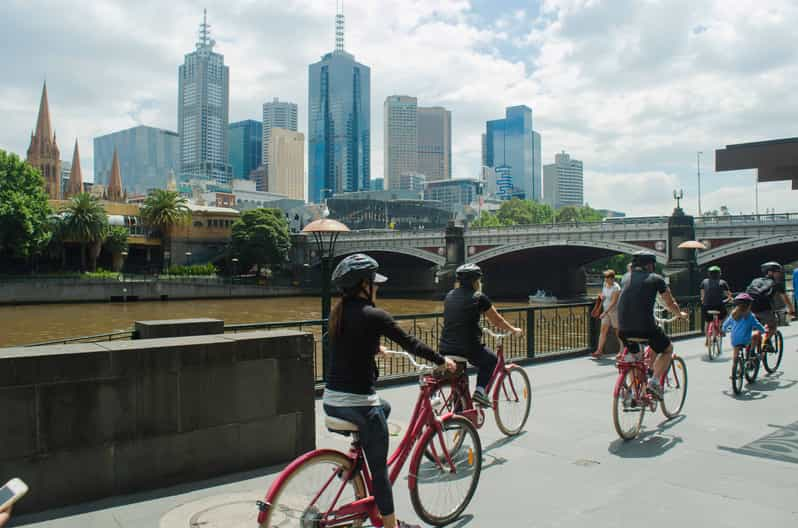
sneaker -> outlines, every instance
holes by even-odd
[[[397,528],[421,528],[421,526],[407,523],[400,520],[397,520]]]
[[[656,399],[661,400],[663,397],[663,390],[661,386],[657,380],[652,378],[648,381],[647,386],[647,391],[655,397]]]
[[[492,402],[485,393],[478,391],[473,392],[472,400],[482,407],[486,407],[488,408],[492,407]]]

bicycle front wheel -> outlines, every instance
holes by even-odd
[[[326,525],[336,519],[328,516],[327,512],[366,497],[366,489],[360,471],[347,482],[343,480],[351,469],[352,461],[342,453],[325,450],[312,454],[302,463],[289,471],[277,489],[271,490],[267,499],[270,504],[266,517],[260,528],[302,528]],[[355,519],[348,525],[357,528],[363,526],[363,519]]]
[[[621,438],[625,440],[630,440],[636,437],[640,430],[645,412],[645,405],[642,401],[643,395],[643,390],[642,385],[636,378],[634,369],[628,369],[622,377],[618,390],[618,394],[614,396],[613,403],[613,420],[616,431]]]
[[[713,336],[710,342],[709,354],[709,358],[712,360],[720,356],[722,343],[720,335],[713,335]]]
[[[416,513],[424,522],[437,526],[441,526],[452,522],[459,517],[472,499],[479,481],[482,464],[482,449],[478,432],[470,420],[461,416],[451,416],[442,423],[443,430],[439,433],[432,431],[423,437],[420,449],[416,449],[410,469],[409,483],[411,500]],[[460,445],[453,453],[447,448],[455,443]],[[431,453],[434,455],[424,457],[421,453]]]
[[[746,350],[744,376],[748,383],[754,383],[758,374],[760,366],[760,362],[759,358],[761,354],[766,353],[768,346],[767,344],[763,345],[753,345]]]
[[[519,434],[523,429],[530,413],[531,403],[531,384],[525,370],[517,365],[508,366],[498,382],[497,388],[494,394],[494,414],[498,428],[506,435],[511,436]]]
[[[673,418],[679,415],[685,403],[687,391],[687,374],[686,365],[682,358],[678,357],[673,357],[672,361],[664,378],[662,386],[663,390],[663,398],[661,402],[662,413],[668,418]]]
[[[731,374],[732,387],[734,394],[739,395],[742,391],[744,376],[744,364],[743,351],[739,349],[735,349],[732,367],[732,376]]]
[[[772,338],[772,346],[768,346],[766,351],[763,347],[762,359],[764,368],[768,373],[772,373],[776,371],[781,363],[783,352],[783,337],[780,331],[777,330]]]

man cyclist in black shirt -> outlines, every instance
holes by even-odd
[[[652,367],[653,373],[647,384],[649,392],[661,400],[663,391],[658,381],[670,365],[673,349],[670,339],[657,324],[654,315],[654,304],[659,293],[669,311],[685,319],[688,315],[681,311],[673,297],[663,277],[653,272],[657,258],[650,251],[638,251],[633,256],[631,271],[625,274],[621,282],[622,291],[618,303],[619,335],[625,346],[634,351],[636,344],[627,343],[629,338],[645,339],[656,354]]]
[[[439,352],[443,355],[457,355],[466,357],[470,363],[478,368],[477,385],[472,398],[480,406],[491,407],[492,403],[484,391],[498,362],[496,354],[482,343],[482,333],[480,325],[481,315],[485,314],[489,322],[498,328],[520,335],[522,330],[511,325],[496,309],[489,298],[481,290],[481,278],[483,274],[479,266],[472,264],[465,264],[457,268],[456,273],[457,282],[455,288],[448,293],[444,302],[444,324],[440,340]]]
[[[710,311],[716,311],[720,312],[718,316],[721,322],[726,319],[727,313],[725,302],[733,302],[733,298],[728,284],[725,280],[721,279],[721,267],[714,265],[708,268],[709,276],[702,281],[700,287],[700,293],[702,305],[702,313],[705,324],[705,335],[706,333],[706,325],[714,321],[714,316],[708,313]],[[709,344],[708,337],[705,346]]]
[[[773,308],[773,300],[777,295],[781,297],[790,314],[794,316],[795,311],[791,301],[786,293],[783,277],[783,268],[780,263],[771,261],[761,265],[762,277],[755,278],[745,290],[754,300],[752,304],[752,312],[763,325],[769,326],[769,336],[779,327]]]

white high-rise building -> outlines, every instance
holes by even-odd
[[[228,188],[232,178],[232,169],[228,161],[227,133],[229,108],[229,68],[224,66],[224,56],[213,51],[215,41],[210,38],[210,27],[207,23],[207,16],[205,12],[195,51],[186,54],[184,64],[179,67],[178,125],[180,140],[180,180],[186,182],[195,182],[201,185],[213,184]]]
[[[583,206],[584,200],[583,165],[582,161],[571,159],[570,155],[563,151],[555,156],[555,164],[544,165],[544,202],[556,209],[567,206]]]
[[[268,188],[270,193],[280,194],[296,200],[305,200],[304,170],[305,142],[305,136],[301,133],[281,128],[272,128],[271,133],[269,153],[270,164],[268,172]]]
[[[384,171],[385,187],[391,189],[399,187],[401,173],[413,173],[418,172],[417,98],[413,97],[400,95],[387,96],[384,105]]]
[[[273,128],[279,128],[290,131],[297,132],[297,111],[298,107],[296,103],[281,101],[277,97],[270,102],[263,103],[263,121],[262,144],[262,163],[265,170],[266,179],[262,182],[257,182],[259,191],[266,191],[266,184],[269,180],[268,172],[269,164],[269,147],[271,139],[271,132]]]

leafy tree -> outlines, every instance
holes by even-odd
[[[114,226],[109,229],[103,245],[104,247],[112,256],[113,265],[114,271],[120,271],[124,263],[124,259],[122,257],[122,253],[128,250],[128,230],[122,226]]]
[[[501,227],[503,225],[499,219],[497,214],[485,211],[481,213],[479,217],[473,222],[471,224],[472,227]]]
[[[106,213],[102,205],[97,198],[87,193],[81,193],[73,197],[64,211],[64,234],[67,239],[79,243],[81,247],[81,270],[86,271],[86,255],[88,250],[89,255],[90,271],[94,271],[96,267],[96,259],[99,252],[100,245],[105,239],[108,232],[108,223]]]
[[[556,220],[558,223],[573,222],[597,222],[602,220],[603,216],[597,211],[586,205],[587,206],[567,206],[559,209],[556,214]]]
[[[17,156],[0,150],[0,262],[8,262],[12,259],[28,259],[45,250],[50,239],[49,218],[51,212],[40,173]]]
[[[727,206],[725,205],[721,205],[720,208],[720,215],[723,216],[730,216],[730,212]]]
[[[281,210],[277,209],[260,208],[244,212],[239,219],[232,225],[232,250],[240,258],[243,268],[247,269],[254,264],[260,268],[267,264],[276,264],[284,261],[290,247],[290,238],[288,224]]]
[[[188,222],[191,215],[188,205],[187,199],[175,191],[156,189],[146,198],[141,210],[142,219],[149,229],[160,236],[163,250],[169,247],[169,233],[171,228]]]

